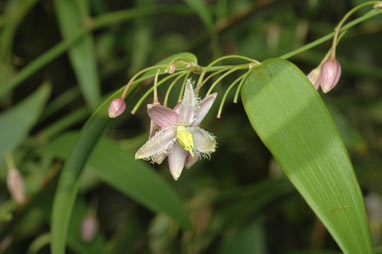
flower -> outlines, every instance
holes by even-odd
[[[327,93],[335,87],[338,82],[341,75],[341,67],[338,61],[334,58],[329,58],[322,66],[320,77],[320,84],[321,88],[324,93]]]
[[[158,164],[162,163],[165,158],[168,157],[170,172],[175,180],[179,178],[184,167],[190,168],[200,157],[208,157],[210,153],[214,152],[216,147],[215,137],[210,133],[198,127],[210,109],[216,97],[216,93],[211,94],[200,101],[195,96],[190,79],[186,84],[184,95],[182,102],[173,109],[157,104],[151,104],[147,105],[148,113],[151,119],[150,138],[136,153],[135,158],[149,160]]]

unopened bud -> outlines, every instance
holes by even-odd
[[[334,88],[338,82],[341,75],[341,67],[339,63],[335,58],[331,58],[326,61],[322,66],[320,78],[320,82],[321,88],[324,93],[328,92]]]
[[[320,68],[318,67],[314,69],[307,75],[307,77],[313,85],[317,91],[320,85]]]
[[[169,67],[167,71],[169,75],[170,74],[173,74],[176,70],[176,62],[173,62]]]
[[[110,104],[108,109],[108,113],[110,118],[115,118],[122,114],[125,111],[126,105],[123,99],[121,98],[115,98],[117,99],[113,99],[113,100]]]
[[[13,198],[20,204],[24,203],[26,199],[25,192],[25,188],[23,178],[19,171],[15,168],[11,168],[8,172],[7,181],[7,186],[10,193]]]
[[[95,216],[95,215],[90,214],[86,216],[85,216],[82,222],[81,227],[81,237],[84,242],[88,243],[92,241],[96,235],[98,231],[98,222],[96,217]]]

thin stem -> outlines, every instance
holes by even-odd
[[[316,67],[320,69],[324,62],[330,57],[332,57],[332,47],[326,54],[324,58],[321,61],[319,65],[319,66]],[[337,42],[336,45],[337,46],[340,41],[344,35],[345,35],[347,31],[343,31],[345,32],[342,32],[336,41]]]
[[[159,102],[157,92],[157,85],[159,73],[160,73],[160,69],[158,69],[155,75],[154,82],[154,95],[153,104],[159,104]]]
[[[189,76],[191,73],[189,73],[191,72],[187,73],[183,81],[180,92],[178,98],[178,103],[180,103],[182,99],[182,97],[185,87],[187,81]]]
[[[232,68],[231,66],[227,67],[227,68],[214,72],[211,74],[206,78],[196,87],[195,92],[196,93],[198,93],[201,87],[203,87],[204,84],[213,77],[222,73],[223,72],[228,70]]]
[[[148,71],[153,69],[157,69],[160,70],[160,68],[168,66],[166,65],[154,65],[156,66],[151,66],[144,69],[135,74],[129,81],[126,85],[124,90],[121,96],[122,99],[125,99],[127,92],[132,84],[133,84],[134,80],[136,79],[142,74]]]
[[[184,76],[188,74],[188,76],[190,72],[186,72],[185,70],[185,72],[174,79],[168,88],[166,92],[164,102],[164,106],[167,106],[168,99],[171,91],[175,84]]]
[[[355,12],[361,8],[362,8],[369,5],[373,5],[379,2],[380,1],[368,1],[370,2],[366,2],[357,6],[352,9],[343,17],[335,28],[335,32],[332,44],[330,58],[335,58],[337,42],[337,38],[340,30],[345,21]]]
[[[176,102],[180,103],[182,100],[182,99],[184,92],[187,80],[188,79],[184,79],[184,80],[181,87],[178,97],[178,101]]]
[[[298,54],[308,50],[317,46],[329,40],[334,37],[334,32],[332,32],[316,40],[297,49],[287,53],[279,57],[279,58],[283,59],[287,59]],[[360,23],[381,13],[382,13],[382,10],[373,9],[367,13],[343,26],[339,31],[341,32],[346,31],[350,28]]]
[[[227,55],[229,56],[224,56],[217,59],[212,62],[207,66],[206,66],[201,74],[197,83],[197,88],[195,92],[197,93],[198,92],[200,88],[198,90],[199,85],[201,84],[203,79],[205,75],[212,66],[221,61],[229,59],[241,59],[246,60],[252,62],[258,63],[259,62],[255,60],[250,58],[238,55]]]
[[[236,68],[231,69],[233,70],[228,71],[218,78],[210,87],[206,95],[207,96],[211,93],[215,86],[223,79],[230,74],[238,70],[243,69],[242,67],[238,67]]]
[[[134,107],[131,112],[131,114],[135,114],[138,109],[145,99],[153,92],[154,88],[155,87],[151,87],[151,88],[147,90],[145,94],[141,97]],[[176,73],[169,75],[158,82],[157,86],[159,86],[164,83],[168,80],[178,75],[182,74],[183,73],[179,72],[177,73]]]
[[[233,87],[239,82],[244,79],[244,78],[246,75],[247,74],[243,74],[243,75],[236,79],[228,88],[224,94],[224,95],[221,101],[218,112],[217,117],[218,118],[220,119],[223,107],[226,99],[228,95],[228,94]]]
[[[237,103],[238,99],[239,93],[243,84],[244,84],[244,82],[248,76],[251,72],[251,70],[249,71],[245,74],[244,75],[244,76],[239,85],[237,88],[236,93],[235,91],[234,101],[232,102]]]

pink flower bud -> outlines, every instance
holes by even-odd
[[[313,69],[307,76],[307,77],[313,85],[317,91],[320,85],[320,68],[316,67],[318,68]]]
[[[81,237],[83,241],[88,243],[92,241],[96,235],[98,231],[98,222],[95,216],[90,214],[86,216],[85,216],[82,222],[81,227]]]
[[[173,74],[176,70],[176,62],[173,62],[169,67],[167,71],[169,75],[170,74]]]
[[[19,171],[15,168],[11,168],[8,173],[7,180],[7,185],[8,189],[11,194],[12,197],[20,204],[24,203],[26,199],[25,192],[25,188],[23,178]]]
[[[110,118],[115,118],[122,114],[125,111],[126,105],[123,99],[121,98],[115,98],[117,99],[113,99],[113,100],[110,104],[108,109],[108,113]]]
[[[322,66],[320,78],[320,82],[321,88],[324,93],[327,93],[335,87],[338,82],[339,79],[341,74],[341,67],[339,63],[335,58],[331,58],[326,61]]]

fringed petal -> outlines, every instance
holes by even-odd
[[[208,132],[198,127],[190,127],[189,130],[191,133],[193,137],[194,146],[194,150],[200,153],[208,154],[214,152],[216,147],[216,141],[214,136]]]
[[[137,152],[135,155],[136,160],[137,159],[142,159],[149,160],[155,155],[168,153],[168,150],[172,144],[176,141],[176,127],[167,127],[169,128],[164,128],[156,132],[154,136],[149,139]]]
[[[216,99],[217,93],[213,93],[206,97],[200,102],[199,107],[197,110],[194,121],[192,122],[192,126],[196,126],[197,127],[199,126],[201,122],[209,111],[215,100]]]

